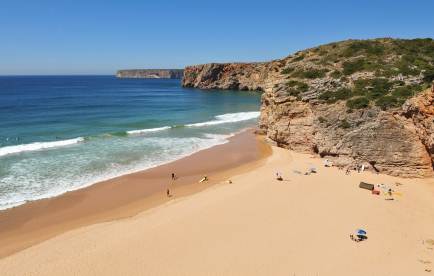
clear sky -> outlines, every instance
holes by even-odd
[[[319,0],[279,1],[271,0],[251,1],[221,0],[211,1],[167,0],[141,1],[135,0],[113,1],[75,0],[71,1],[57,0],[50,1],[38,0],[0,0],[0,74],[113,74],[117,69],[132,68],[181,68],[187,65],[211,62],[244,61],[260,61],[283,57],[295,51],[325,43],[352,38],[397,37],[401,38],[434,37],[434,0],[429,0]]]

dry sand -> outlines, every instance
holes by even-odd
[[[119,177],[95,184],[90,187],[67,193],[57,197],[34,201],[9,210],[0,211],[0,258],[8,255],[72,229],[95,223],[133,216],[144,210],[157,206],[169,200],[165,194],[167,188],[178,197],[187,195],[207,188],[221,181],[233,173],[234,168],[237,172],[256,168],[271,152],[270,147],[259,138],[255,136],[252,129],[248,129],[230,138],[228,143],[203,150],[182,159],[147,170]],[[197,181],[207,174],[210,180],[199,184]],[[171,180],[171,172],[176,172],[178,178],[175,182]]]
[[[324,168],[320,159],[273,147],[273,154],[262,164],[249,171],[233,171],[232,184],[223,182],[200,192],[184,197],[175,197],[159,206],[140,213],[132,217],[88,226],[70,231],[4,258],[0,260],[0,275],[434,275],[434,264],[434,183],[433,179],[425,180],[401,179],[367,172],[348,175],[335,168]],[[391,201],[359,188],[358,183],[362,181],[387,184],[403,194]],[[358,243],[352,241],[348,236],[360,227],[368,231],[368,240]],[[305,171],[313,163],[318,169],[318,174],[306,175],[297,174],[292,170]],[[273,178],[276,171],[282,172],[284,181],[278,181]],[[396,181],[403,185],[396,186]]]

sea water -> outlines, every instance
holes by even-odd
[[[10,208],[32,200],[55,196],[66,192],[88,186],[96,182],[163,164],[183,157],[203,149],[227,142],[227,138],[242,129],[256,125],[259,112],[260,93],[251,92],[206,90],[182,88],[179,80],[159,79],[119,79],[112,76],[14,76],[12,77],[0,77],[0,209]]]

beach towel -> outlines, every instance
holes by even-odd
[[[367,183],[363,182],[361,182],[360,181],[359,188],[366,189],[371,191],[375,189],[373,188],[376,187],[372,184]]]

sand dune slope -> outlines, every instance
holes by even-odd
[[[132,218],[93,225],[69,232],[0,260],[0,275],[430,275],[434,273],[425,271],[434,268],[434,244],[430,244],[430,240],[434,240],[434,182],[430,180],[411,180],[367,173],[346,175],[335,168],[323,168],[321,160],[273,147],[273,154],[261,168],[232,177],[233,184],[221,184],[185,198],[174,198],[169,203],[142,213]],[[358,188],[358,182],[362,181],[387,184],[403,193],[392,201],[386,200],[384,196],[371,195],[369,191]],[[349,234],[360,226],[368,231],[368,240],[360,243],[349,240]],[[319,173],[311,175],[299,175],[292,170],[305,171],[312,164],[316,165]],[[283,172],[284,181],[273,180],[276,170]],[[396,182],[403,184],[395,187]]]

